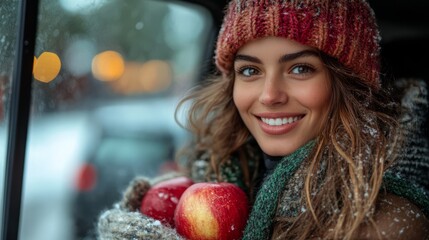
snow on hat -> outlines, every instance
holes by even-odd
[[[371,87],[377,90],[380,86],[379,74],[380,64],[379,56],[380,52],[379,42],[380,37],[374,13],[366,1],[362,0],[232,0],[228,5],[221,30],[218,37],[215,55],[215,62],[218,68],[222,73],[227,75],[231,73],[233,66],[234,56],[241,47],[249,41],[269,36],[284,37],[315,48],[337,59],[344,65],[349,68]]]

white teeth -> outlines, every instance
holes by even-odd
[[[269,125],[274,126],[279,126],[287,124],[290,124],[296,121],[297,121],[303,117],[301,117],[295,116],[297,117],[281,118],[261,118],[263,122]]]

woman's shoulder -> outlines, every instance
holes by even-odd
[[[359,232],[359,236],[364,239],[375,239],[380,237],[383,239],[429,239],[429,221],[418,207],[408,200],[396,195],[387,193],[389,194],[382,194],[379,198],[377,202],[373,218],[374,222],[363,227]]]

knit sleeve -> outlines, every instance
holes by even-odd
[[[429,217],[429,156],[428,127],[427,123],[428,117],[428,99],[427,86],[424,81],[416,80],[403,80],[398,82],[396,87],[402,89],[403,93],[401,104],[405,111],[399,120],[401,126],[403,137],[403,142],[398,152],[397,160],[394,163],[386,172],[384,176],[384,185],[387,191],[406,198],[421,208],[425,215]]]
[[[132,180],[124,192],[121,200],[112,208],[101,213],[97,225],[98,240],[134,239],[138,240],[143,239],[147,240],[164,239],[183,239],[175,230],[164,225],[159,221],[146,216],[139,212],[142,199],[151,186],[159,182],[167,180],[181,175],[182,174],[171,173],[154,179],[150,179],[140,176]]]
[[[162,225],[160,221],[152,219],[137,212],[132,212],[118,208],[106,211],[101,215],[98,224],[98,240],[109,240],[132,239],[146,240],[169,239],[184,239],[179,235],[178,235],[174,229]]]

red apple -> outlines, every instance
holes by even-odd
[[[152,186],[145,195],[142,201],[140,211],[145,215],[161,221],[163,223],[172,227],[174,227],[174,213],[179,200],[183,193],[187,188],[193,184],[192,180],[186,177],[177,177],[172,179],[166,180]]]
[[[181,235],[191,240],[211,240],[217,239],[226,240],[241,239],[248,216],[249,212],[249,205],[246,194],[236,185],[229,183],[208,183],[197,183],[188,188],[183,194],[177,206],[174,218],[177,232]]]

